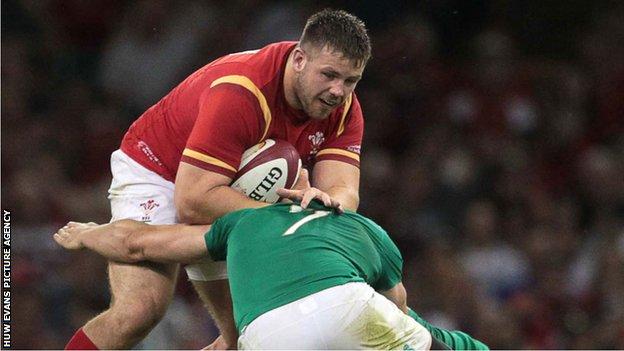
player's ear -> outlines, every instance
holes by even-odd
[[[306,64],[308,60],[306,53],[301,47],[297,46],[293,51],[292,55],[292,59],[293,67],[296,72],[300,72],[304,69]]]

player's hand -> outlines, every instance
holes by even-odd
[[[310,188],[311,186],[309,179],[309,173],[307,169],[303,168],[302,167],[298,178],[296,183],[292,188],[292,190],[304,190]]]
[[[236,349],[236,348],[228,344],[225,340],[222,335],[219,335],[211,344],[203,348],[202,350],[227,350]]]
[[[277,193],[280,197],[299,202],[302,208],[306,208],[313,199],[320,200],[325,206],[333,208],[339,213],[344,213],[344,208],[337,200],[332,199],[330,195],[317,188],[311,187],[308,176],[308,170],[302,169],[297,183],[293,189],[289,189],[281,188],[277,190]]]
[[[69,223],[57,231],[53,236],[54,240],[61,246],[66,249],[71,250],[78,250],[84,248],[84,246],[81,240],[81,234],[92,227],[98,224],[92,222],[88,223],[69,222]]]

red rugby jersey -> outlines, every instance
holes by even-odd
[[[282,42],[269,45],[259,50],[231,54],[215,60],[192,74],[133,123],[122,140],[121,149],[139,163],[170,181],[174,181],[180,161],[233,178],[240,163],[243,152],[252,146],[269,138],[287,140],[296,147],[305,166],[311,167],[318,160],[337,160],[359,166],[359,155],[363,132],[363,117],[359,103],[354,93],[327,118],[321,121],[310,119],[301,111],[291,108],[284,97],[283,76],[287,58],[297,42]]]

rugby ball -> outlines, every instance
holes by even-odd
[[[285,188],[290,189],[296,184],[302,165],[300,157],[294,146],[285,141],[279,140],[268,139],[263,142],[252,147],[243,153],[241,162],[236,175],[231,185],[231,187],[243,193],[254,200],[275,203],[280,199],[276,192],[280,188]]]

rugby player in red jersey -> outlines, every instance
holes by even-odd
[[[229,187],[244,150],[268,138],[287,140],[296,147],[306,167],[312,170],[311,179],[312,188],[304,182],[302,190],[314,195],[325,193],[348,209],[356,210],[359,202],[359,155],[363,131],[362,111],[354,91],[370,55],[370,41],[362,20],[343,11],[325,10],[310,16],[299,42],[282,42],[269,45],[261,49],[227,55],[199,69],[148,110],[128,129],[119,149],[110,157],[113,179],[109,193],[113,220],[133,219],[154,224],[170,224],[174,223],[207,224],[230,211],[267,205],[248,198]],[[109,262],[109,275],[112,299],[110,308],[79,329],[67,345],[67,349],[103,348],[108,349],[130,348],[147,335],[163,316],[172,297],[178,272],[178,265],[152,264],[124,264]],[[216,347],[235,346],[237,336],[232,318],[230,297],[224,267],[212,261],[186,266],[187,273],[215,319],[222,333]]]

